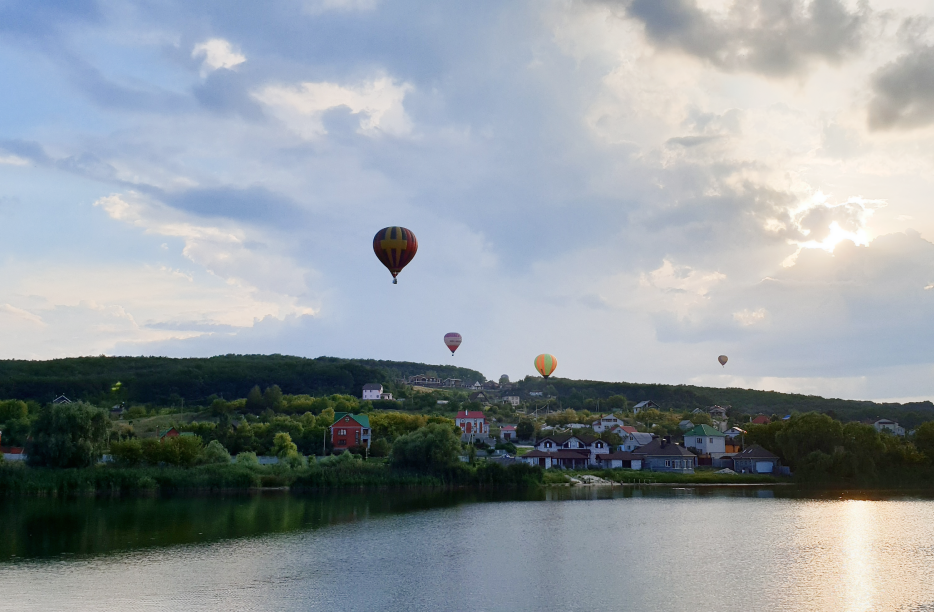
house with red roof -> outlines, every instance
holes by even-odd
[[[462,411],[457,412],[455,420],[456,425],[461,429],[464,440],[473,437],[489,436],[489,427],[485,419],[485,414],[481,411]]]
[[[349,413],[336,413],[334,422],[331,427],[332,445],[335,452],[341,452],[350,448],[363,446],[369,449],[371,438],[371,430],[368,415],[356,415]]]
[[[26,456],[22,447],[18,447],[4,446],[0,445],[0,454],[5,460],[14,461],[20,461],[25,460]],[[2,431],[0,431],[0,436],[2,436]],[[2,442],[2,437],[0,437],[0,442]]]
[[[512,441],[516,440],[516,426],[512,425],[505,425],[500,428],[500,437],[505,441]]]
[[[756,425],[769,424],[770,422],[770,418],[764,415],[760,415],[752,419],[751,423]]]

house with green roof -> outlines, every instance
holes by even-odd
[[[684,433],[684,448],[694,449],[699,455],[707,455],[714,459],[718,459],[726,454],[725,444],[726,440],[726,435],[715,428],[705,424],[701,424],[694,427]]]
[[[331,427],[332,445],[335,452],[341,452],[350,448],[359,447],[370,448],[371,430],[368,415],[357,415],[342,412],[335,414],[335,420]]]

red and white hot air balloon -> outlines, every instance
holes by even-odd
[[[445,344],[453,355],[462,342],[462,336],[458,333],[453,332],[445,334],[444,339]]]

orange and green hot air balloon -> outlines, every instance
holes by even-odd
[[[417,252],[418,244],[414,233],[403,227],[394,226],[381,229],[375,236],[373,242],[373,249],[378,258],[391,273],[393,277],[393,284],[397,284],[397,275],[410,262]]]
[[[537,371],[546,379],[554,372],[557,366],[557,360],[553,355],[547,354],[540,354],[535,359],[534,364]]]

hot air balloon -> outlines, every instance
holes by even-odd
[[[453,332],[445,334],[444,339],[445,344],[453,355],[462,342],[462,336],[458,333]]]
[[[535,359],[534,364],[537,371],[546,379],[554,372],[557,366],[557,360],[553,355],[547,354],[540,354]]]
[[[717,358],[722,367],[723,365],[724,367],[728,360],[728,357],[725,355],[721,355]]]
[[[376,256],[391,273],[393,277],[393,284],[397,284],[397,276],[416,254],[418,246],[415,235],[408,229],[401,227],[394,226],[382,229],[374,236],[373,246]]]

